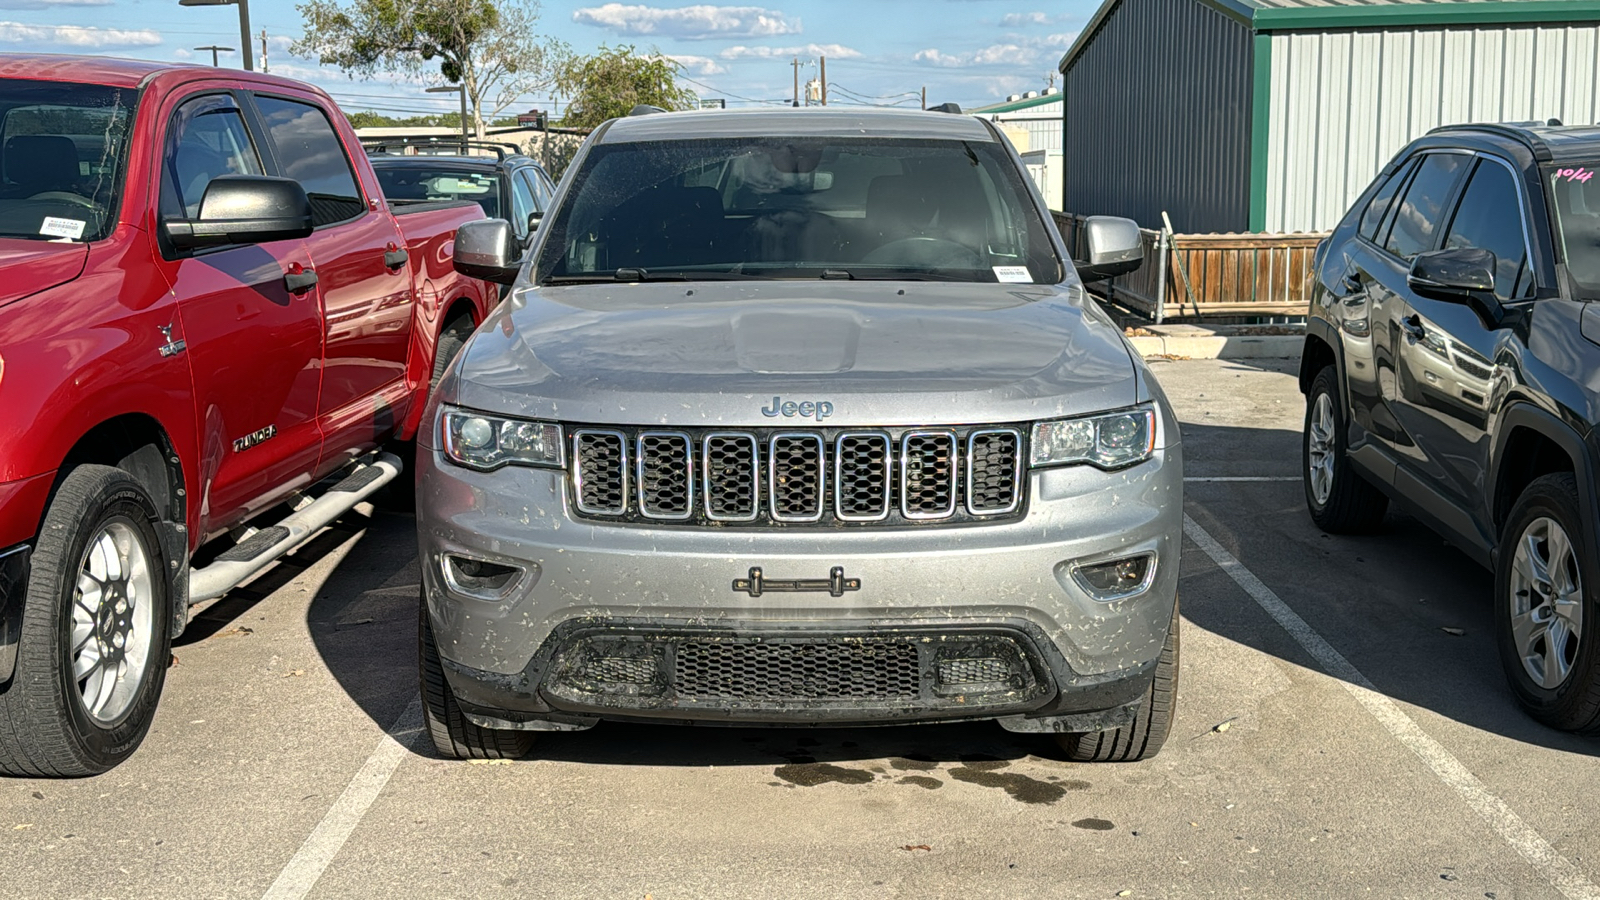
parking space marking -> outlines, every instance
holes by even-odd
[[[414,696],[406,708],[377,744],[361,768],[263,896],[263,900],[299,900],[308,893],[343,846],[379,794],[422,730],[421,694]]]
[[[1191,477],[1184,477],[1184,482],[1217,483],[1256,482],[1298,482],[1302,480],[1301,476],[1195,476]]]
[[[1600,888],[1511,810],[1444,747],[1425,733],[1393,700],[1378,691],[1375,685],[1193,519],[1184,515],[1185,534],[1355,698],[1398,741],[1413,752],[1495,830],[1514,849],[1537,868],[1552,885],[1570,900],[1600,900]]]

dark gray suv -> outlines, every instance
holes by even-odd
[[[1494,572],[1498,647],[1513,692],[1535,718],[1556,728],[1600,733],[1600,558],[1595,477],[1600,453],[1595,426],[1600,408],[1600,151],[1600,128],[1551,125],[1464,125],[1438,129],[1407,147],[1382,171],[1318,251],[1300,382],[1308,399],[1303,446],[1305,494],[1312,517],[1327,532],[1354,532],[1376,526],[1393,500]]]

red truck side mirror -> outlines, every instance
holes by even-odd
[[[205,190],[197,219],[166,219],[162,225],[172,246],[182,249],[229,244],[258,243],[307,237],[313,232],[313,219],[310,201],[301,185],[293,179],[255,175],[225,175],[213,179]]]

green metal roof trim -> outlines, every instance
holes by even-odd
[[[1600,21],[1600,0],[1195,0],[1258,32],[1411,26],[1432,27],[1475,25]],[[1059,63],[1057,69],[1064,73],[1122,0],[1105,0]]]
[[[1014,101],[1004,102],[966,110],[967,114],[996,114],[1013,112],[1049,104],[1063,102],[1063,94],[1058,93]]]

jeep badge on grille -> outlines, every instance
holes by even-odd
[[[764,407],[760,410],[765,417],[794,417],[813,418],[819,423],[833,414],[834,406],[830,401],[783,401],[780,396],[775,396],[770,407]]]

